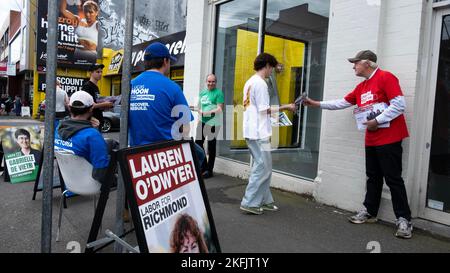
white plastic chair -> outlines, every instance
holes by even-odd
[[[63,202],[65,194],[69,191],[82,196],[94,196],[94,209],[95,211],[96,200],[95,196],[100,193],[101,184],[96,180],[92,178],[92,174],[93,166],[84,158],[65,151],[55,151],[55,155],[63,178],[66,189],[63,193],[61,197],[58,225],[56,241],[59,241],[63,207]]]

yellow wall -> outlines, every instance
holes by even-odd
[[[38,74],[35,68],[34,75],[34,86],[33,107],[32,111],[33,117],[37,118],[37,114],[38,108],[40,102],[45,99],[45,92],[38,92]],[[86,70],[75,69],[67,68],[57,68],[57,76],[75,77],[82,78],[90,78],[90,72]],[[98,83],[100,91],[100,96],[110,96],[111,86],[111,77],[107,77],[103,76],[101,80]],[[103,51],[103,58],[97,60],[97,63],[103,63],[105,66],[102,73],[106,73],[109,64],[112,57],[113,50],[105,48]]]
[[[293,77],[291,67],[303,67],[304,63],[305,43],[285,39],[268,35],[265,35],[265,52],[273,55],[280,63],[284,65],[284,69],[281,73],[276,73],[276,79],[280,104],[292,103],[295,99],[294,83],[292,80]],[[235,68],[234,91],[233,100],[234,106],[242,105],[243,95],[243,88],[246,82],[255,72],[253,69],[253,63],[257,53],[257,48],[256,46],[258,38],[257,33],[239,29],[237,32],[237,43]],[[280,142],[279,147],[290,147],[292,140],[292,126],[280,128],[280,132],[279,136]],[[233,129],[234,139],[242,139],[242,116],[239,118],[236,112],[234,115]],[[242,148],[246,146],[245,141],[241,140],[233,140],[231,146],[234,148]],[[288,111],[288,117],[293,121],[293,114]]]

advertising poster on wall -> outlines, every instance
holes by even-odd
[[[150,41],[135,45],[132,49],[132,69],[133,73],[145,71],[145,64],[144,60],[145,50],[149,45],[155,42],[159,42],[165,44],[169,51],[171,55],[177,58],[177,62],[171,62],[171,67],[179,67],[184,66],[184,62],[186,49],[186,40],[185,42],[186,35],[186,31],[180,32]]]
[[[187,4],[187,0],[167,0],[163,1],[157,0],[141,0],[135,2],[133,29],[133,45],[142,43],[186,30]],[[110,48],[114,50],[118,50],[124,48],[125,25],[125,19],[126,1],[120,0],[99,0],[100,10],[99,20],[101,26],[100,31],[104,48]]]
[[[13,127],[0,130],[0,138],[4,153],[5,161],[8,173],[9,174],[11,183],[17,183],[35,181],[41,159],[41,143],[40,136],[41,128],[38,126],[31,126],[27,127]]]
[[[187,141],[171,141],[158,144],[141,146],[134,148],[129,148],[119,151],[119,162],[121,167],[128,198],[139,246],[141,252],[162,253],[220,253],[220,248],[209,204],[203,182],[198,174],[193,153],[192,143]]]
[[[98,15],[100,11],[99,7],[98,0],[90,0],[86,1],[76,0],[58,0],[58,8],[59,13],[57,34],[58,32],[58,45],[57,58],[58,66],[64,67],[81,68],[85,68],[96,62],[98,57],[97,50],[99,31]],[[37,65],[39,71],[44,71],[43,67],[45,67],[47,58],[46,48],[47,44],[47,39],[48,21],[47,17],[48,13],[48,0],[39,0],[38,5],[37,44]]]

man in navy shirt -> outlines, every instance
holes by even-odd
[[[107,145],[100,132],[95,128],[91,122],[91,118],[93,114],[93,109],[94,101],[91,95],[84,91],[77,91],[71,96],[69,105],[70,109],[71,118],[66,120],[61,121],[59,126],[55,132],[55,151],[61,150],[68,151],[84,158],[93,165],[92,177],[100,182],[104,181],[110,160]],[[99,126],[97,120],[95,126]]]

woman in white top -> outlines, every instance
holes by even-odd
[[[61,84],[57,79],[56,86],[56,95],[55,112],[55,116],[56,120],[60,120],[65,118],[66,117],[68,112],[67,111],[69,103],[69,99],[67,93],[61,88]]]
[[[98,30],[98,23],[97,18],[99,10],[98,4],[92,0],[88,0],[83,4],[83,8],[84,18],[80,18],[79,16],[74,14],[67,9],[67,1],[61,1],[60,11],[63,16],[73,21],[76,28],[75,33],[78,37],[78,41],[82,48],[76,48],[75,50],[74,57],[79,60],[86,60],[90,62],[95,63],[97,56]]]

